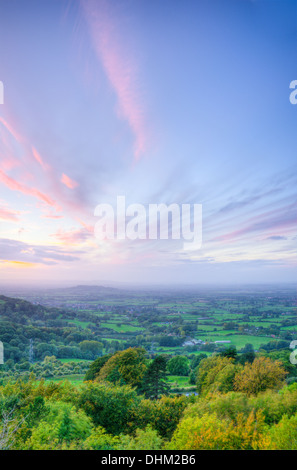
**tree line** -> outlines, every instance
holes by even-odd
[[[127,348],[129,349],[97,358],[90,366],[81,385],[76,386],[66,381],[55,383],[37,379],[32,375],[26,379],[9,380],[0,387],[0,449],[36,450],[57,449],[127,450],[136,449],[140,450],[243,449],[297,449],[297,383],[286,384],[288,373],[280,360],[258,355],[243,364],[239,362],[231,351],[202,358],[194,371],[198,395],[172,395],[166,386],[165,378],[167,358],[162,354],[148,359],[143,348]]]

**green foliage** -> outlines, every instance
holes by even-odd
[[[269,358],[274,361],[278,361],[281,362],[282,366],[290,375],[294,376],[295,373],[297,376],[297,365],[290,362],[290,350],[286,348],[281,350],[275,351],[270,352],[268,355]]]
[[[101,369],[105,364],[112,356],[112,354],[108,354],[101,357],[99,357],[92,362],[89,367],[85,375],[84,379],[85,381],[94,380],[99,373]]]
[[[201,397],[191,404],[185,409],[184,416],[193,418],[197,417],[201,417],[206,414],[211,414],[215,413],[219,419],[227,419],[234,420],[239,413],[242,413],[247,416],[253,409],[253,407],[250,403],[248,398],[245,394],[236,392],[229,392],[225,394],[214,394]]]
[[[297,413],[297,388],[293,387],[295,385],[284,387],[281,391],[267,390],[258,394],[257,396],[252,395],[250,396],[242,392],[229,392],[225,394],[220,394],[208,395],[204,397],[200,397],[192,404],[187,407],[184,413],[184,417],[201,417],[206,414],[216,413],[219,419],[229,419],[234,420],[238,414],[242,414],[247,417],[252,411],[256,412],[261,411],[263,415],[266,424],[271,425],[279,422],[284,414],[290,417]]]
[[[23,449],[48,450],[67,446],[70,442],[77,442],[83,440],[91,434],[92,424],[90,418],[86,415],[82,409],[76,410],[74,406],[68,403],[58,401],[56,402],[49,402],[50,410],[45,419],[42,419],[39,423],[33,430],[31,436],[22,447]]]
[[[289,345],[294,336],[296,321],[295,293],[291,296],[276,295],[268,300],[263,296],[246,294],[228,299],[220,294],[208,295],[207,302],[197,302],[197,295],[165,293],[151,297],[146,293],[143,300],[138,293],[126,303],[123,294],[107,298],[91,289],[83,298],[77,289],[61,295],[70,307],[66,310],[35,305],[22,300],[0,296],[0,339],[4,342],[5,364],[0,366],[0,448],[29,449],[158,450],[162,448],[179,449],[296,449],[297,401],[296,366],[289,362]],[[169,368],[180,386],[183,378],[194,383],[197,375],[198,397],[167,396],[169,379],[165,372],[166,358],[171,358]],[[235,349],[211,343],[182,347],[186,337],[196,338],[197,333],[203,340],[229,339],[240,348],[237,355]],[[70,381],[48,383],[42,378],[58,378],[73,374],[85,375],[86,384],[74,386]],[[144,351],[140,346],[156,350],[160,346],[169,348],[168,355],[156,356],[152,361],[146,360]],[[34,339],[34,364],[28,363],[30,338]],[[183,357],[183,353],[204,351],[220,353],[207,358],[205,353]],[[284,371],[289,372],[286,382],[289,386],[284,385]],[[271,334],[278,336],[273,342],[268,339]],[[90,364],[88,360],[105,353]],[[228,339],[229,328],[235,331]],[[261,350],[255,354],[254,347]]]
[[[163,441],[161,437],[159,436],[157,431],[153,429],[149,424],[145,429],[137,429],[134,436],[124,435],[120,436],[119,442],[116,447],[121,450],[158,450],[162,449]]]
[[[163,395],[167,395],[169,392],[169,387],[166,381],[166,372],[167,360],[165,355],[159,355],[152,360],[148,365],[145,372],[140,388],[140,392],[144,394],[146,398],[157,399]]]
[[[297,450],[297,414],[290,417],[286,415],[283,416],[279,423],[272,426],[267,433],[267,437],[269,441],[265,447],[271,450]]]
[[[199,366],[197,374],[197,390],[201,395],[205,395],[209,393],[226,392],[233,390],[233,385],[234,377],[241,367],[239,364],[235,364],[233,358],[223,357],[220,355],[214,355],[202,360]]]
[[[78,399],[78,406],[84,410],[88,416],[90,416],[95,426],[102,426],[109,433],[116,435],[124,432],[129,431],[134,410],[139,406],[141,399],[137,395],[136,391],[129,386],[123,386],[113,385],[107,382],[95,383],[90,382],[83,386]]]
[[[188,358],[185,356],[178,355],[173,357],[168,361],[167,368],[168,370],[171,375],[178,375],[185,376],[189,375],[190,370]]]
[[[91,433],[83,443],[83,450],[114,450],[118,447],[119,438],[116,436],[111,435],[113,434],[108,434],[104,428],[100,426],[92,429]]]
[[[207,358],[207,355],[205,353],[201,353],[196,355],[195,355],[191,358],[190,365],[191,369],[194,371],[199,365],[202,360]]]
[[[146,399],[142,400],[134,410],[133,423],[134,428],[139,428],[143,429],[150,424],[159,434],[163,438],[169,438],[174,431],[181,417],[184,410],[189,403],[190,399],[184,396],[176,397],[169,397],[163,396],[161,399],[153,401]]]
[[[96,381],[106,381],[115,384],[136,386],[140,386],[144,376],[146,368],[145,351],[143,348],[129,348],[123,351],[120,351],[113,355],[104,365],[100,370],[96,378]]]
[[[234,420],[224,419],[219,419],[216,413],[209,414],[205,414],[201,417],[186,417],[181,420],[170,442],[166,445],[166,449],[175,450],[245,450],[258,449],[260,444],[262,447],[265,440],[265,434],[267,427],[260,412],[256,414],[252,412],[247,418],[241,414],[237,415]]]
[[[237,373],[234,379],[234,390],[242,391],[248,394],[256,394],[269,388],[281,388],[284,380],[287,373],[282,366],[282,363],[278,361],[273,361],[269,358],[265,357],[259,357],[254,360],[252,364],[246,363],[243,369]]]
[[[85,340],[79,343],[79,347],[82,351],[87,353],[89,352],[91,356],[95,356],[95,357],[102,353],[103,348],[103,344],[101,342],[92,340]]]
[[[274,361],[267,357],[257,357],[252,363],[246,362],[244,366],[240,363],[236,363],[233,358],[219,355],[214,355],[210,357],[202,360],[199,366],[197,374],[197,387],[199,394],[204,395],[211,393],[226,392],[234,390],[245,393],[249,395],[256,394],[270,388],[281,388],[284,382],[284,379],[287,373],[282,366],[282,362]]]
[[[28,450],[74,449],[107,450],[152,450],[167,449],[171,450],[206,449],[296,449],[297,403],[297,384],[287,385],[280,390],[268,389],[255,395],[236,391],[206,393],[197,397],[175,396],[165,396],[154,400],[142,398],[131,386],[120,386],[105,382],[88,382],[77,388],[68,382],[58,383],[37,382],[33,376],[26,381],[22,380],[12,381],[0,387],[0,449],[8,448]],[[234,363],[220,357],[224,364],[213,377],[218,384],[218,376]],[[8,435],[6,440],[1,439],[1,434]],[[219,363],[213,361],[212,364],[215,368]]]
[[[225,347],[220,354],[222,357],[226,357],[234,359],[238,358],[237,357],[237,350],[235,346],[231,345],[232,346]]]

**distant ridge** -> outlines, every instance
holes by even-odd
[[[79,293],[77,292],[84,293],[88,292],[97,293],[106,293],[111,292],[115,293],[118,291],[119,293],[119,289],[114,287],[108,287],[100,285],[75,285],[77,286],[68,287],[52,288],[49,290],[58,291],[70,292]]]

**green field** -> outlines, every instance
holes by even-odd
[[[111,329],[115,331],[120,333],[131,332],[140,332],[144,330],[145,329],[137,326],[133,326],[125,324],[121,324],[120,326],[114,323],[101,323],[101,327]]]
[[[74,385],[80,385],[83,383],[84,375],[82,374],[75,374],[71,375],[68,375],[55,378],[47,378],[46,377],[45,382],[49,383],[50,382],[57,383],[65,381],[67,381]]]

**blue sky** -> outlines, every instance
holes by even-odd
[[[0,79],[4,86],[4,104],[0,104],[0,278],[3,282],[52,283],[115,281],[137,283],[257,283],[296,281],[297,123],[297,107],[289,102],[291,80],[297,80],[297,1],[293,0],[200,0],[78,0],[74,1],[0,0]],[[95,208],[100,203],[115,203],[118,195],[125,195],[127,203],[152,204],[203,204],[203,242],[200,250],[183,252],[181,240],[107,240],[99,243],[94,236]]]

